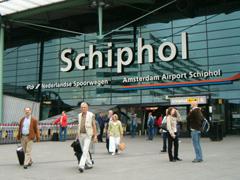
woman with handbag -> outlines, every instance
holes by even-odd
[[[122,140],[123,136],[123,130],[121,121],[119,119],[117,114],[114,114],[112,118],[112,121],[109,122],[108,132],[109,138],[109,152],[113,154],[111,155],[115,155],[116,150],[117,150],[119,145]]]
[[[169,161],[172,162],[180,161],[183,160],[179,158],[178,155],[179,144],[177,132],[177,122],[178,122],[180,117],[179,114],[175,108],[171,107],[168,110],[167,117],[167,121],[168,139],[168,149]],[[174,144],[174,156],[172,153],[172,144]]]

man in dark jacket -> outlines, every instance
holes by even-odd
[[[100,132],[98,136],[98,142],[103,142],[103,138],[102,140],[103,137],[103,134],[105,126],[105,121],[106,121],[104,117],[104,115],[101,111],[99,114],[99,115],[96,120],[97,120],[98,124],[99,124]]]
[[[201,162],[203,161],[201,145],[200,144],[200,140],[202,127],[202,123],[204,118],[202,112],[201,113],[201,108],[199,108],[197,102],[195,101],[194,100],[191,104],[191,109],[188,115],[187,119],[190,127],[192,140],[193,145],[196,157],[195,158],[192,162],[194,163]]]

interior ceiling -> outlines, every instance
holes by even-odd
[[[36,38],[50,38],[59,33],[55,31],[44,28],[39,28],[31,26],[28,26],[11,21],[13,20],[22,21],[37,24],[86,33],[93,32],[98,32],[98,19],[97,8],[91,7],[92,0],[70,0],[50,6],[38,8],[23,12],[13,14],[3,17],[6,25],[6,48],[14,46],[21,41],[26,41],[28,38],[30,41],[37,40]],[[109,31],[125,23],[143,15],[171,1],[172,0],[134,0],[130,1],[124,0],[105,0],[109,5],[109,7],[104,8],[103,15],[103,31]],[[174,16],[167,16],[170,14],[177,14],[178,17],[190,17],[198,16],[201,8],[208,8],[212,10],[212,12],[225,12],[219,7],[229,7],[230,10],[239,9],[240,5],[239,0],[210,0],[212,1],[204,0],[178,0],[175,3],[147,17],[140,20],[136,23],[140,24],[151,19],[157,19],[158,22],[161,22],[161,17],[165,16],[163,21],[169,21],[165,19],[168,17],[170,21]],[[67,36],[72,34],[63,34]],[[35,36],[37,32],[39,36]]]

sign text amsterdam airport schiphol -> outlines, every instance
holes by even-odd
[[[88,55],[85,53],[79,53],[74,59],[70,59],[75,51],[71,48],[68,48],[63,50],[60,55],[61,60],[65,64],[59,69],[63,72],[67,72],[72,71],[75,67],[80,70],[93,69],[94,67],[94,62],[97,58],[98,62],[98,68],[103,68],[105,61],[103,53],[101,51],[95,50],[95,45],[89,45],[89,51]],[[134,60],[134,54],[133,50],[129,47],[122,48],[117,48],[117,73],[121,73],[124,67],[132,64]],[[163,42],[158,49],[158,58],[162,61],[168,62],[174,60],[176,56],[178,51],[176,45],[171,42]],[[144,64],[143,56],[144,58],[144,51],[148,52],[148,62],[153,64],[154,60],[154,54],[155,54],[153,45],[148,44],[144,44],[143,38],[138,38],[137,45],[137,64]],[[187,33],[183,32],[181,35],[181,45],[182,59],[188,59],[188,54]],[[110,41],[108,44],[107,57],[107,67],[112,68],[113,66],[113,45]],[[170,53],[166,56],[164,52],[166,48],[170,48]],[[85,65],[84,61],[88,56],[88,65]]]

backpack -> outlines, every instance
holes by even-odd
[[[162,123],[160,128],[166,131],[167,131],[167,123]]]
[[[160,128],[166,131],[167,131],[167,119],[166,121],[167,117],[165,116],[162,121]]]
[[[202,124],[202,132],[204,133],[208,133],[208,132],[210,128],[210,124],[206,118],[204,118]]]

